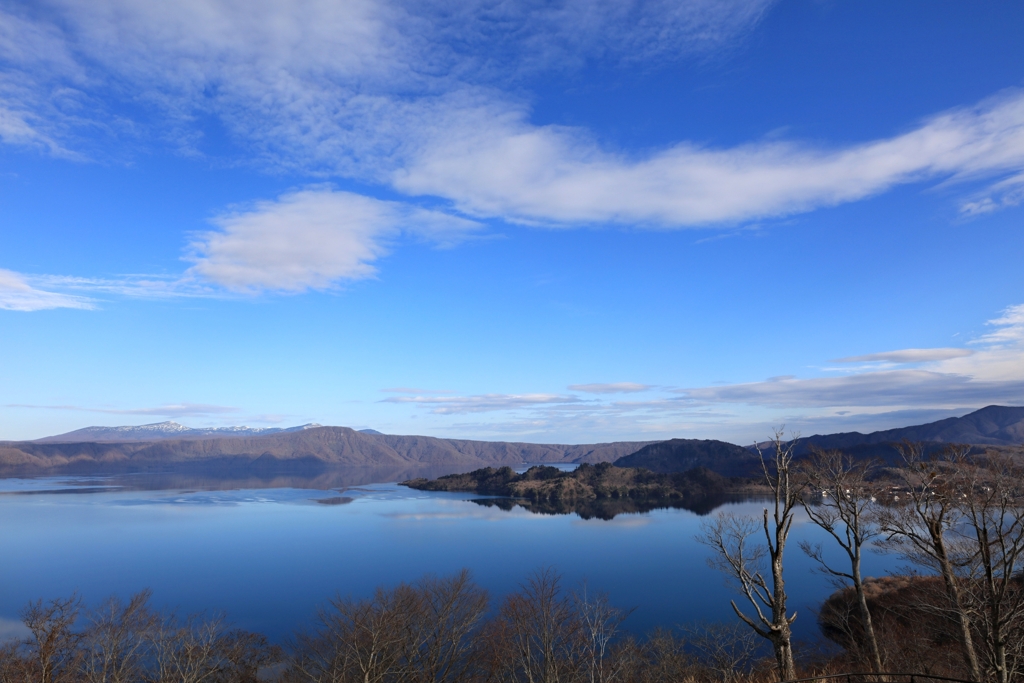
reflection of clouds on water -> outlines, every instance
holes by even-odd
[[[434,513],[387,513],[380,516],[393,520],[402,521],[432,521],[455,520],[460,520],[472,517],[479,517],[479,515],[471,515],[461,514],[454,512],[447,512],[445,513],[438,512]]]
[[[248,504],[262,504],[287,503],[310,504],[314,502],[308,498],[310,492],[303,490],[295,491],[279,491],[260,492],[262,495],[254,495],[250,492],[239,492],[235,496],[227,492],[214,493],[204,492],[178,492],[174,494],[141,498],[134,498],[108,501],[114,506],[180,506],[201,507],[205,506],[232,507]]]
[[[577,518],[572,520],[572,526],[585,526],[590,527],[594,526],[632,528],[646,526],[652,523],[652,517],[648,514],[621,514],[610,520]]]
[[[771,500],[758,500],[756,501],[747,501],[726,503],[715,510],[714,514],[722,513],[739,516],[748,517],[752,517],[760,521],[763,517],[763,511],[767,508],[770,513],[773,508],[774,504]],[[797,505],[794,510],[793,526],[796,527],[808,525],[813,525],[806,513],[800,505]]]
[[[57,493],[61,492],[76,493],[87,493],[120,490],[121,486],[111,483],[109,477],[72,477],[64,476],[54,477],[45,477],[0,478],[0,494]]]
[[[417,511],[383,512],[378,515],[389,520],[408,521],[467,520],[494,521],[499,521],[511,519],[523,520],[536,519],[542,517],[519,507],[510,510],[474,505],[469,501],[461,499],[449,499],[425,497],[434,511]]]

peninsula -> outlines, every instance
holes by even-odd
[[[702,467],[674,473],[658,473],[642,468],[622,468],[606,462],[595,465],[582,464],[572,472],[541,465],[532,467],[522,474],[517,474],[509,467],[479,469],[469,473],[448,475],[431,480],[421,478],[400,482],[405,486],[419,490],[472,492],[497,498],[480,499],[473,502],[509,509],[517,505],[534,512],[557,514],[575,512],[585,518],[596,517],[608,520],[617,514],[671,507],[688,509],[704,514],[731,498],[764,493],[764,487],[752,479],[724,476]]]

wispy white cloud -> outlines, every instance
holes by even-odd
[[[617,383],[598,383],[569,385],[567,388],[572,391],[577,391],[587,393],[603,394],[614,393],[630,393],[646,391],[654,387],[651,385],[627,382],[621,382]]]
[[[192,244],[194,264],[187,274],[232,290],[244,292],[267,290],[286,292],[331,288],[341,282],[371,277],[377,272],[372,263],[387,252],[389,242],[402,233],[451,244],[480,227],[478,223],[447,214],[398,203],[378,200],[350,193],[321,188],[288,193],[273,201],[263,201],[248,209],[218,216],[212,220],[219,230],[201,233]]]
[[[880,362],[900,364],[947,360],[971,355],[973,351],[968,349],[958,348],[933,348],[929,349],[907,349],[839,358],[832,362],[845,363],[876,363]]]
[[[4,404],[3,408],[21,408],[98,413],[102,414],[160,416],[176,418],[189,417],[201,417],[237,413],[238,409],[233,407],[203,404],[180,403],[152,407],[134,408],[118,408],[69,405]]]
[[[964,215],[972,216],[990,213],[1002,209],[1020,205],[1024,200],[1024,172],[993,184],[975,197],[961,204],[961,211]]]
[[[530,438],[537,441],[572,440],[587,434],[587,440],[634,440],[685,437],[727,439],[740,444],[763,438],[780,422],[804,433],[857,430],[868,431],[922,423],[964,413],[991,404],[1024,405],[1024,305],[1010,307],[988,323],[992,331],[975,339],[970,348],[907,349],[851,357],[841,360],[864,365],[817,377],[776,376],[765,381],[693,387],[682,389],[626,384],[652,392],[638,400],[596,394],[586,400],[569,395],[550,394],[455,396],[422,395],[393,397],[385,402],[421,406],[433,414],[444,416],[495,413],[473,421],[444,422],[444,428],[455,434],[473,433],[498,438]],[[613,387],[617,384],[570,385],[572,391]]]
[[[94,297],[109,295],[121,297],[148,299],[225,297],[224,291],[194,278],[186,278],[180,273],[173,275],[144,275],[132,274],[104,277],[84,277],[57,275],[23,275],[26,281],[36,287],[57,291],[82,292]]]
[[[464,396],[441,396],[433,395],[395,396],[383,399],[383,403],[410,404],[428,407],[432,413],[441,415],[516,410],[546,405],[567,404],[579,403],[581,400],[577,396],[536,393],[534,394],[491,394]]]
[[[28,120],[32,115],[27,112],[19,112],[6,108],[0,101],[0,142],[13,145],[42,147],[55,156],[70,156],[70,153],[53,139],[31,125]]]
[[[1024,344],[1024,303],[1019,305],[1011,306],[1004,310],[1001,316],[987,322],[987,325],[996,328],[991,332],[987,333],[979,338],[975,343],[1002,346],[1008,344],[1014,345],[1019,344]]]
[[[542,223],[637,223],[666,227],[702,226],[793,214],[866,198],[899,184],[928,180],[963,180],[998,175],[1024,168],[1024,93],[1013,91],[971,107],[943,113],[900,135],[844,148],[830,149],[789,142],[771,141],[717,149],[684,143],[641,157],[606,150],[582,130],[529,124],[526,112],[495,106],[449,112],[450,119],[430,131],[405,167],[393,173],[393,184],[404,192],[448,197],[464,212]]]
[[[183,274],[158,276],[154,275],[127,275],[104,277],[85,277],[39,274],[26,274],[0,269],[0,309],[34,311],[58,308],[98,309],[103,300],[112,298],[129,298],[154,300],[181,298],[223,298],[232,295],[222,288]]]
[[[33,286],[24,275],[12,271],[0,269],[0,309],[16,311],[35,311],[60,308],[89,309],[95,308],[95,301],[84,297],[44,290]]]
[[[201,119],[217,117],[250,162],[325,177],[343,176],[388,187],[406,195],[436,197],[464,216],[563,226],[615,223],[662,228],[726,226],[856,201],[904,183],[982,181],[990,186],[962,203],[966,215],[1018,204],[1024,175],[1024,92],[1011,90],[971,106],[940,113],[890,137],[844,146],[771,139],[721,148],[685,141],[640,154],[612,147],[583,128],[535,125],[518,84],[527,71],[575,68],[588,60],[643,61],[698,55],[730,46],[759,22],[772,0],[670,2],[658,0],[493,3],[482,0],[455,5],[414,0],[280,3],[275,1],[193,0],[167,4],[130,0],[48,0],[31,11],[13,6],[0,11],[0,139],[67,156],[89,147],[88,139],[164,139],[192,154],[202,149]],[[187,251],[192,265],[182,277],[51,278],[47,284],[8,277],[0,307],[22,310],[93,305],[71,292],[156,297],[319,291],[376,275],[378,262],[403,236],[452,247],[480,226],[447,210],[425,209],[413,202],[385,201],[322,187],[299,190],[216,215],[213,230],[195,235]],[[133,112],[149,111],[151,119],[129,121],[112,113],[128,92]]]
[[[11,7],[0,22],[11,30],[0,32],[0,59],[23,87],[11,94],[28,110],[39,110],[57,129],[68,113],[47,108],[44,93],[58,82],[121,100],[130,91],[133,104],[149,105],[165,135],[187,149],[202,143],[194,122],[197,114],[218,115],[237,140],[268,162],[289,167],[315,167],[365,177],[397,152],[439,95],[468,91],[486,92],[507,87],[526,71],[574,69],[592,58],[618,60],[674,59],[680,55],[702,55],[729,44],[754,26],[774,0],[693,0],[684,4],[658,0],[572,0],[505,3],[477,0],[457,4],[419,0],[309,0],[298,4],[271,1],[189,0],[165,5],[136,0],[100,0],[86,4],[64,0],[46,0],[29,11]]]
[[[792,377],[773,378],[767,381],[677,390],[687,399],[695,403],[746,405],[767,408],[819,408],[859,410],[938,409],[967,406],[980,407],[993,403],[1024,404],[1024,304],[1006,308],[1002,315],[988,322],[994,330],[973,341],[974,349],[913,349],[854,357],[844,360],[855,361],[881,361],[899,363],[919,363],[918,368],[872,369],[837,377],[796,378]]]
[[[1024,377],[1005,380],[979,380],[968,375],[924,370],[891,370],[879,372],[866,372],[844,377],[830,377],[782,380],[686,389],[684,397],[696,402],[743,404],[779,408],[812,407],[846,408],[924,406],[935,407],[985,404],[990,403],[1024,403]]]
[[[72,54],[66,36],[55,24],[34,21],[0,6],[0,117],[0,143],[38,148],[56,157],[82,161],[87,155],[70,147],[84,142],[77,132],[83,128],[91,128],[93,132],[108,125],[109,119],[98,112],[84,113],[82,106],[85,96],[81,89],[87,82],[85,71]]]
[[[31,112],[43,122],[60,116],[44,106],[38,92],[66,81],[79,93],[138,92],[163,121],[151,124],[184,145],[200,145],[197,115],[217,116],[249,155],[261,163],[384,184],[407,194],[440,196],[468,214],[544,224],[630,223],[670,228],[726,224],[792,214],[861,199],[907,182],[989,180],[992,186],[963,205],[968,214],[1014,203],[1024,162],[1024,93],[1011,91],[972,106],[941,113],[900,134],[859,144],[839,146],[773,140],[716,148],[684,140],[659,150],[637,154],[610,147],[582,128],[533,125],[527,100],[514,92],[522,69],[564,69],[591,59],[642,60],[673,58],[728,46],[754,26],[772,2],[761,0],[676,3],[659,0],[447,4],[413,1],[335,3],[323,0],[295,3],[190,0],[169,5],[131,0],[100,0],[88,4],[52,0],[45,5],[54,20],[47,22],[11,15],[25,30],[0,34],[0,52],[19,84],[8,93],[14,112]],[[349,244],[352,260],[296,280],[278,271],[268,286],[301,289],[340,277],[365,277],[381,247],[377,241],[357,238]],[[225,242],[226,261],[209,261],[209,272],[235,288],[264,287],[263,278],[235,262],[236,250]],[[36,45],[53,45],[54,60],[40,62]],[[90,106],[82,99],[74,116],[83,117]]]
[[[434,390],[409,387],[395,387],[391,388],[384,388],[379,391],[387,393],[410,394],[422,395],[429,394],[452,394],[457,392],[449,390]]]

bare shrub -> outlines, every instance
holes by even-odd
[[[88,615],[89,624],[82,635],[82,675],[88,683],[132,683],[144,678],[144,668],[151,649],[154,632],[160,618],[147,607],[152,591],[145,590],[133,595],[126,604],[116,597],[111,597]]]
[[[81,600],[76,594],[70,597],[54,599],[45,603],[41,600],[29,604],[19,614],[32,635],[25,641],[24,671],[27,679],[43,683],[70,683],[76,680],[83,654],[79,646],[83,635],[73,630],[81,610]]]

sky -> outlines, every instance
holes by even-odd
[[[750,443],[784,426],[788,433],[868,431],[936,420],[992,404],[1024,406],[1024,4],[926,1],[842,3],[829,0],[461,0],[180,0],[0,0],[0,439],[34,439],[83,427],[175,421],[190,426],[327,424],[442,437],[572,443],[683,437]]]

